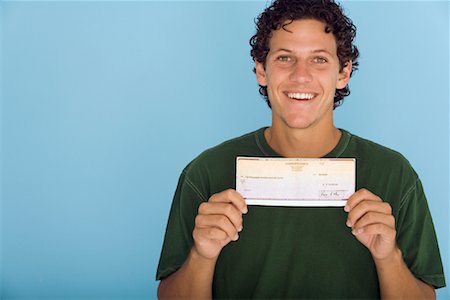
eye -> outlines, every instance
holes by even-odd
[[[277,61],[283,62],[287,62],[291,61],[291,57],[290,57],[286,55],[281,55],[277,57]]]
[[[316,63],[319,64],[324,64],[328,62],[328,60],[326,58],[322,57],[316,57],[312,60]]]

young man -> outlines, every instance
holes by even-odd
[[[251,41],[256,76],[260,89],[272,110],[272,125],[224,143],[204,152],[187,166],[182,172],[171,210],[157,276],[161,281],[158,291],[159,298],[365,298],[394,298],[398,299],[435,298],[435,288],[445,286],[440,256],[430,214],[420,181],[411,166],[399,153],[353,135],[334,126],[333,111],[349,93],[348,84],[351,75],[357,64],[358,51],[352,44],[355,34],[355,27],[333,0],[280,0],[275,2],[260,15],[257,24],[257,32]],[[245,200],[235,189],[236,156],[304,158],[357,158],[357,190],[348,200],[345,208],[281,207],[259,206],[247,207]]]

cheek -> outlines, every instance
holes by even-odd
[[[281,85],[285,84],[288,80],[286,75],[285,72],[281,72],[278,70],[268,70],[266,73],[265,81],[267,86],[269,87],[269,86],[274,90],[278,88]]]
[[[339,88],[339,81],[337,76],[333,74],[334,75],[330,75],[329,73],[326,74],[319,74],[321,75],[316,78],[322,78],[321,80],[321,84],[324,90],[330,91],[331,92],[336,89]]]

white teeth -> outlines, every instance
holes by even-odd
[[[314,94],[306,93],[288,93],[288,97],[290,98],[302,100],[309,100],[313,98],[314,98]]]

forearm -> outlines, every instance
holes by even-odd
[[[212,284],[215,266],[217,259],[207,259],[200,256],[193,248],[181,268],[160,282],[158,289],[158,299],[212,299]]]
[[[375,264],[377,269],[379,279],[381,298],[384,299],[436,299],[435,291],[433,287],[416,278],[407,267],[402,257],[401,251],[397,248],[390,256],[382,260],[375,260]]]

